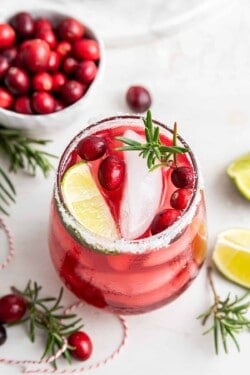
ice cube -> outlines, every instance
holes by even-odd
[[[139,156],[139,152],[135,151],[124,152],[124,158],[126,165],[126,178],[123,196],[120,211],[120,228],[122,237],[130,240],[140,237],[149,227],[158,209],[160,203],[162,191],[162,174],[161,167],[151,172],[150,173],[147,167],[146,160]],[[127,138],[132,139],[141,143],[145,143],[145,139],[132,130],[126,130],[123,136]]]

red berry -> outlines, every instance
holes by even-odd
[[[81,39],[84,33],[84,27],[80,22],[73,18],[65,18],[59,23],[58,28],[58,33],[61,39],[66,40],[70,42],[77,41],[75,40]]]
[[[145,87],[139,86],[131,86],[128,90],[126,96],[126,100],[128,105],[133,111],[141,113],[146,111],[146,110],[150,108],[152,100],[149,92]]]
[[[152,235],[154,235],[161,232],[172,225],[176,220],[180,217],[181,213],[179,210],[173,209],[165,209],[157,214],[153,220],[151,226],[151,231]]]
[[[58,52],[54,51],[52,51],[51,50],[50,55],[48,62],[47,69],[50,72],[57,72],[59,69],[61,61],[61,57]]]
[[[59,100],[57,99],[55,99],[55,112],[59,111],[65,108],[64,104]]]
[[[66,82],[66,76],[62,73],[59,72],[52,75],[52,91],[55,92],[59,92],[60,90]]]
[[[56,47],[57,43],[57,39],[55,34],[53,30],[52,29],[48,29],[42,28],[35,33],[35,37],[45,41],[49,46],[52,50],[53,49]]]
[[[184,167],[178,167],[174,168],[171,174],[171,180],[174,185],[179,188],[191,188],[193,187],[194,179],[194,174],[192,168],[183,166]]]
[[[14,28],[15,29],[18,36],[23,39],[27,39],[32,37],[34,32],[34,21],[30,13],[25,12],[21,12],[19,13],[18,13],[12,18],[11,23]]]
[[[0,53],[5,57],[6,57],[9,62],[11,63],[16,59],[17,55],[17,47],[13,46],[11,47],[10,47],[6,49],[5,49]]]
[[[170,200],[170,205],[174,208],[180,210],[181,210],[185,209],[188,205],[189,203],[193,192],[189,189],[178,189],[172,193]]]
[[[60,55],[61,57],[65,57],[69,55],[72,49],[72,48],[71,44],[67,41],[63,41],[59,42],[56,48],[56,50]]]
[[[22,69],[15,67],[11,67],[8,71],[5,77],[5,81],[4,81],[7,87],[10,91],[12,93],[15,95],[21,95],[25,94],[29,91],[30,85],[30,79],[26,72]]]
[[[85,160],[89,161],[98,159],[104,155],[106,151],[106,143],[104,138],[92,135],[87,137],[80,141],[77,147],[77,151],[80,157]]]
[[[51,91],[53,83],[52,77],[49,73],[45,72],[39,72],[35,74],[32,79],[32,85],[34,90],[37,91]]]
[[[6,342],[7,336],[7,335],[5,327],[2,325],[0,325],[0,345],[4,344],[5,340]]]
[[[0,108],[10,109],[12,106],[14,100],[12,95],[11,94],[7,89],[0,87]]]
[[[10,66],[10,64],[7,58],[3,56],[0,56],[0,79],[4,78],[5,75]]]
[[[26,114],[33,114],[33,112],[31,106],[31,101],[29,97],[27,96],[19,96],[15,101],[14,106],[14,110],[19,113]]]
[[[88,39],[83,39],[76,41],[73,45],[73,53],[75,57],[79,60],[90,60],[95,61],[100,59],[100,52],[99,45],[96,40]]]
[[[5,23],[6,24],[0,24],[0,49],[7,48],[5,47],[10,47],[14,44],[16,37],[15,31],[14,30],[10,25]]]
[[[71,352],[72,356],[77,359],[80,360],[86,360],[91,356],[93,348],[92,343],[90,338],[85,332],[81,331],[79,331],[72,333],[68,338],[68,344],[74,348]]]
[[[68,57],[64,60],[63,65],[63,71],[68,75],[72,75],[76,69],[76,68],[78,64],[78,62],[72,57]]]
[[[97,73],[97,69],[98,71],[96,64],[92,61],[84,61],[80,63],[79,63],[75,71],[75,78],[80,82],[87,84],[91,82],[95,77]]]
[[[36,33],[39,30],[50,29],[54,28],[53,27],[50,21],[46,18],[37,18],[39,19],[35,20],[34,25],[34,29]]]
[[[98,178],[101,185],[107,190],[111,191],[116,189],[120,187],[124,179],[125,173],[125,164],[123,160],[114,155],[113,156],[109,156],[104,159],[101,163],[99,167],[98,174]]]
[[[46,92],[40,91],[42,92],[35,92],[32,97],[32,106],[34,109],[36,113],[43,114],[47,114],[51,113],[55,111],[55,100],[53,96]]]
[[[0,322],[5,324],[6,323],[13,323],[19,321],[24,315],[26,311],[27,306],[25,301],[23,297],[15,294],[10,294],[8,295],[3,296],[5,297],[0,298]]]
[[[40,39],[33,39],[23,43],[20,48],[20,58],[22,63],[25,68],[32,72],[36,72],[46,70],[48,63],[50,55],[50,49],[48,44],[44,41]]]
[[[66,104],[71,104],[75,102],[81,98],[86,90],[86,87],[82,84],[74,80],[68,80],[63,86],[60,91],[61,96],[63,100]]]

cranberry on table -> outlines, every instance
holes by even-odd
[[[52,75],[52,91],[55,92],[59,92],[62,87],[63,87],[67,80],[66,77],[66,76],[62,73],[59,72]]]
[[[5,324],[8,323],[13,323],[19,321],[24,315],[26,311],[27,307],[26,303],[23,297],[19,295],[13,294],[9,294],[0,298],[0,322]]]
[[[55,101],[54,97],[50,94],[46,92],[40,91],[42,92],[35,92],[32,97],[32,106],[36,113],[41,114],[47,114],[51,113],[55,111]]]
[[[151,226],[151,231],[152,235],[158,234],[159,233],[163,231],[167,228],[169,227],[180,217],[181,213],[179,210],[173,209],[165,209],[157,214],[153,220]]]
[[[71,52],[72,48],[71,44],[67,41],[63,41],[59,42],[56,48],[56,51],[62,56],[60,57],[65,57],[69,55]]]
[[[25,42],[21,45],[19,54],[23,65],[24,66],[31,72],[36,72],[46,70],[48,63],[50,55],[50,49],[48,44],[44,41],[40,39],[33,39]]]
[[[21,13],[17,13],[11,20],[11,23],[14,28],[15,29],[18,36],[23,39],[32,38],[34,31],[34,21],[30,13],[26,12],[19,12]]]
[[[99,45],[96,40],[90,39],[83,39],[76,41],[73,45],[73,53],[75,57],[79,60],[89,60],[96,61],[100,59],[100,50]]]
[[[5,77],[5,81],[4,81],[7,87],[10,91],[12,93],[15,95],[20,95],[25,94],[29,91],[30,87],[30,79],[27,73],[22,69],[15,67],[11,67],[8,71]]]
[[[43,28],[37,31],[36,30],[35,37],[42,40],[44,40],[48,44],[51,49],[53,49],[56,47],[57,43],[57,39],[55,34],[53,30],[51,29],[47,29]]]
[[[141,86],[131,86],[128,90],[126,94],[126,100],[128,105],[133,111],[141,113],[144,112],[150,108],[152,102],[150,93],[149,92],[145,87]]]
[[[6,89],[2,87],[0,87],[0,108],[9,109],[11,108],[14,101],[14,99],[11,93]]]
[[[17,48],[16,46],[12,46],[12,47],[7,48],[2,51],[1,52],[2,56],[6,57],[9,63],[15,62],[13,61],[16,59],[17,55]]]
[[[39,18],[34,21],[34,31],[37,32],[39,30],[50,29],[54,28],[53,27],[50,20],[46,18]]]
[[[0,324],[0,345],[4,344],[7,338],[7,335],[6,330],[4,326]]]
[[[61,39],[71,42],[73,42],[79,39],[81,39],[84,33],[84,27],[80,22],[73,18],[64,18],[59,24],[58,27],[58,33]]]
[[[59,53],[55,51],[51,51],[50,54],[49,61],[48,59],[47,69],[48,71],[53,73],[58,71],[61,63],[61,57]]]
[[[121,186],[125,176],[125,164],[123,160],[114,155],[113,156],[109,156],[104,159],[101,163],[99,167],[98,174],[98,178],[100,183],[102,187],[109,191],[111,191],[115,190]]]
[[[182,167],[178,167],[174,168],[171,174],[171,180],[174,185],[179,188],[192,188],[194,183],[194,174],[192,168],[183,166]]]
[[[63,71],[68,75],[72,75],[75,71],[78,65],[78,64],[77,60],[72,57],[68,57],[64,60],[63,65]]]
[[[77,81],[73,80],[69,80],[63,85],[60,91],[61,96],[63,101],[67,104],[72,104],[78,100],[82,97],[86,90],[86,86],[85,86]]]
[[[79,63],[75,71],[75,78],[79,81],[86,84],[90,83],[95,77],[97,73],[97,69],[98,71],[96,64],[92,61],[84,61],[80,63]]]
[[[26,96],[20,96],[18,97],[17,97],[14,103],[14,109],[17,113],[28,114],[33,114],[33,110],[32,110],[30,97]]]
[[[72,333],[68,338],[68,344],[74,348],[71,352],[72,356],[76,359],[81,360],[86,360],[91,356],[93,348],[93,346],[90,338],[85,332],[81,331],[79,331]]]
[[[106,151],[107,146],[104,138],[97,136],[92,135],[86,137],[80,141],[77,147],[77,151],[79,156],[84,160],[85,160],[89,161],[98,159],[104,155]]]
[[[0,49],[7,48],[5,47],[10,47],[14,44],[16,37],[15,31],[9,24],[3,23],[4,24],[0,24]]]
[[[52,76],[49,73],[45,72],[39,72],[35,74],[32,79],[32,86],[35,91],[51,91],[53,84]]]
[[[2,79],[4,77],[10,66],[10,64],[7,58],[3,56],[0,55],[0,79]]]
[[[171,207],[176,209],[181,210],[185,209],[188,205],[192,196],[193,193],[191,189],[180,188],[173,192],[170,198],[170,203]]]

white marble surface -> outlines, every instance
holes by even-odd
[[[176,120],[179,124],[179,130],[192,146],[200,161],[205,179],[208,213],[209,237],[209,251],[211,252],[217,233],[232,226],[250,227],[249,203],[240,196],[225,174],[226,167],[234,158],[249,150],[250,130],[250,4],[248,0],[232,0],[200,16],[169,32],[131,44],[125,43],[123,37],[119,46],[119,38],[111,39],[112,23],[109,18],[101,25],[107,45],[105,72],[97,93],[82,116],[82,121],[51,137],[54,142],[47,148],[52,152],[60,154],[69,140],[90,119],[96,116],[128,111],[123,98],[128,85],[139,83],[149,87],[153,97],[152,111],[155,118],[171,124]],[[211,303],[204,268],[199,276],[188,290],[176,301],[168,306],[144,315],[128,317],[129,342],[117,359],[107,365],[92,371],[93,375],[128,374],[143,375],[162,374],[209,375],[233,374],[249,368],[249,333],[240,335],[241,353],[236,352],[233,346],[230,354],[215,356],[211,337],[202,335],[202,329],[196,318]],[[57,293],[60,283],[50,262],[47,243],[47,232],[49,205],[53,182],[53,174],[45,181],[41,175],[35,179],[25,176],[15,176],[14,181],[18,190],[17,203],[11,209],[11,216],[7,221],[14,234],[16,251],[16,257],[10,266],[0,273],[1,294],[8,292],[9,285],[23,287],[29,278],[42,284],[46,293]],[[90,364],[111,353],[119,341],[121,331],[115,318],[88,306],[82,311],[86,329],[93,338],[95,349]],[[0,356],[39,358],[42,346],[40,339],[35,345],[29,344],[22,328],[9,330],[9,340],[1,349]],[[68,8],[74,15],[84,10],[87,2],[47,1],[42,5],[64,10]],[[216,275],[217,286],[222,296],[230,290],[238,292],[242,290]],[[0,365],[0,374],[15,375],[21,372],[21,368]],[[93,6],[93,12],[89,11],[88,20],[95,23],[95,12],[101,1],[87,1],[88,6]],[[72,294],[65,292],[65,304],[75,301]],[[4,240],[0,234],[1,261],[4,257]],[[114,2],[106,0],[105,6],[111,13]],[[25,0],[22,7],[30,8],[31,3]],[[126,26],[130,31],[130,21],[122,19]],[[6,1],[0,0],[0,9],[6,5]],[[144,3],[153,7],[153,0]],[[14,2],[8,1],[10,7]]]

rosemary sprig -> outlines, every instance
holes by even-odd
[[[250,329],[250,320],[246,316],[247,313],[250,306],[250,301],[246,298],[250,296],[248,291],[240,297],[236,296],[232,300],[229,293],[225,299],[221,299],[217,293],[212,278],[212,267],[208,267],[208,280],[213,294],[214,302],[210,308],[198,317],[201,321],[201,325],[206,325],[207,321],[212,321],[211,327],[202,334],[213,333],[215,352],[219,354],[219,346],[221,343],[225,353],[228,353],[228,341],[232,341],[235,345],[238,351],[241,351],[236,336],[245,329]]]
[[[153,125],[151,112],[149,109],[146,116],[143,120],[145,127],[145,131],[146,143],[141,143],[137,141],[120,136],[116,137],[116,139],[124,143],[125,146],[117,148],[117,150],[122,151],[140,151],[139,155],[148,160],[147,161],[147,165],[150,171],[162,166],[167,166],[173,162],[176,166],[176,155],[182,153],[188,152],[190,150],[185,147],[177,146],[177,123],[174,124],[173,137],[173,146],[167,146],[161,143],[159,135],[160,131],[159,127]]]
[[[61,302],[63,294],[63,289],[62,287],[57,298],[53,297],[40,297],[40,293],[42,289],[36,282],[32,283],[29,281],[24,291],[21,291],[14,287],[11,288],[13,292],[22,296],[26,302],[27,306],[27,310],[23,319],[14,324],[28,323],[29,337],[33,343],[35,340],[37,331],[40,330],[44,332],[46,336],[46,340],[45,349],[42,356],[42,359],[47,358],[54,355],[57,351],[63,347],[65,340],[70,334],[79,330],[83,327],[82,320],[81,318],[76,318],[76,314],[67,314],[63,313],[63,306],[61,306]],[[68,345],[62,356],[71,364],[71,353],[72,347]],[[56,369],[56,360],[52,364]]]
[[[19,172],[21,169],[36,176],[37,169],[40,169],[44,175],[46,177],[53,167],[48,158],[55,157],[55,156],[36,147],[40,145],[44,146],[50,141],[42,139],[36,139],[26,136],[22,130],[18,129],[10,129],[0,125],[0,152],[9,162],[9,171],[15,173]],[[10,179],[4,169],[0,165],[0,211],[5,214],[8,214],[5,207],[15,200],[16,191]]]

